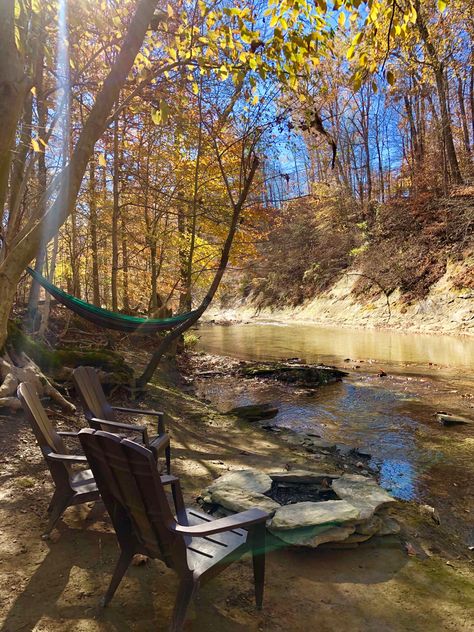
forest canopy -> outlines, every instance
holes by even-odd
[[[363,3],[359,0],[214,3],[141,0],[58,0],[3,0],[0,10],[0,205],[2,213],[0,263],[0,345],[5,341],[6,325],[16,295],[35,312],[40,291],[34,284],[30,292],[22,274],[29,263],[69,292],[96,305],[131,314],[160,315],[185,311],[212,299],[226,266],[242,270],[259,254],[269,232],[296,211],[292,227],[301,226],[302,243],[299,279],[318,272],[318,261],[311,262],[311,247],[318,241],[316,216],[340,238],[333,258],[343,267],[364,244],[381,206],[398,197],[437,195],[471,176],[474,140],[473,7],[467,0],[374,0]],[[331,200],[321,216],[316,214],[307,196]],[[295,199],[305,201],[294,212]]]

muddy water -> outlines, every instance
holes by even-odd
[[[272,402],[279,407],[279,414],[272,422],[301,432],[311,430],[336,443],[364,448],[372,454],[372,464],[379,469],[381,483],[398,498],[418,500],[436,507],[445,523],[470,544],[474,544],[474,532],[470,529],[474,523],[474,426],[446,428],[439,425],[434,416],[435,410],[448,410],[474,418],[474,340],[444,336],[427,336],[389,332],[339,330],[307,325],[244,324],[227,326],[205,325],[199,329],[199,348],[210,353],[238,358],[259,360],[298,357],[308,362],[318,362],[335,365],[348,371],[349,375],[343,382],[309,393],[276,383],[247,381],[236,383],[235,379],[223,378],[201,381],[200,391],[222,410],[255,402]],[[387,377],[378,377],[381,369],[387,373]]]

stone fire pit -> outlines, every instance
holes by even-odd
[[[250,469],[229,472],[217,479],[203,491],[200,501],[212,514],[227,515],[257,506],[271,514],[266,526],[272,534],[287,544],[314,548],[325,543],[336,542],[346,546],[354,546],[376,535],[391,535],[399,532],[400,526],[389,514],[391,505],[396,501],[371,478],[354,474],[338,475],[301,470],[285,471],[267,474]]]

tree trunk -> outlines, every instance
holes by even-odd
[[[71,213],[71,233],[72,275],[72,292],[77,298],[81,298],[80,260],[80,257],[78,241],[77,226],[77,218],[76,209],[74,207]]]
[[[464,90],[463,83],[461,77],[458,77],[457,84],[457,89],[461,120],[463,132],[463,136],[464,144],[466,152],[469,156],[471,150],[470,145],[470,141],[467,120],[467,118],[464,100]]]
[[[123,291],[123,308],[125,312],[129,312],[130,308],[129,299],[129,268],[128,247],[126,225],[124,214],[122,212],[121,217],[121,230],[122,252],[122,277],[123,283],[122,287]]]
[[[12,155],[18,123],[22,113],[24,101],[31,84],[24,71],[24,64],[15,42],[15,0],[1,0],[0,5],[0,141],[0,220],[2,220],[7,191]],[[0,336],[0,344],[4,343]],[[4,329],[3,324],[0,329]]]
[[[94,154],[89,163],[89,220],[91,243],[92,275],[93,299],[93,304],[99,307],[101,303],[100,298],[99,270],[98,255],[97,224],[97,201],[96,197],[97,193],[96,188],[95,163]]]
[[[45,294],[45,300],[43,306],[41,310],[41,321],[38,333],[40,336],[44,336],[47,327],[49,322],[50,311],[51,301],[51,296],[47,291]],[[48,276],[48,280],[52,282],[54,277],[56,265],[57,256],[58,252],[58,235],[54,235],[53,244],[51,256],[51,260],[49,265]]]
[[[111,234],[112,242],[112,258],[111,281],[112,303],[112,311],[118,312],[118,269],[119,265],[118,232],[118,227],[120,211],[119,202],[119,182],[120,172],[119,159],[118,125],[119,125],[117,117],[114,122],[113,145],[113,153],[114,157],[113,170],[113,195],[112,226]]]

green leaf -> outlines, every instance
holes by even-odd
[[[169,106],[166,101],[162,100],[160,103],[161,122],[165,125],[169,117],[169,113],[170,109]]]
[[[152,108],[151,113],[152,122],[156,125],[157,125],[161,124],[162,120],[162,116],[161,109],[159,110]]]

